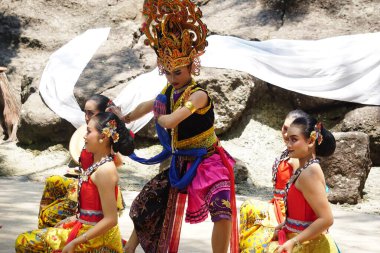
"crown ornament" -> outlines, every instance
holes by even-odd
[[[141,30],[148,38],[143,42],[154,49],[157,55],[157,61],[160,73],[163,74],[165,70],[171,72],[178,68],[194,64],[193,69],[193,74],[199,74],[200,63],[199,58],[205,51],[207,44],[206,35],[207,37],[207,27],[201,20],[202,14],[201,10],[190,0],[147,0],[143,9],[143,13],[146,17],[146,21],[142,26]]]

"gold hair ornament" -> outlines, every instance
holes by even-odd
[[[110,138],[111,136],[114,143],[118,142],[119,138],[119,134],[117,132],[117,124],[115,120],[110,120],[102,130],[102,134],[103,134]]]
[[[147,18],[141,29],[147,37],[145,44],[151,46],[155,51],[158,57],[157,61],[160,73],[163,74],[166,70],[170,72],[181,67],[192,65],[192,73],[199,76],[200,63],[199,58],[205,51],[207,44],[206,35],[207,37],[207,27],[201,20],[202,14],[201,10],[190,0],[147,0],[143,9],[143,13]]]
[[[321,144],[323,141],[323,137],[321,132],[323,127],[322,123],[320,122],[318,122],[315,126],[314,128],[315,130],[311,132],[310,137],[311,139],[312,137],[314,141],[317,140],[318,145],[322,145]]]

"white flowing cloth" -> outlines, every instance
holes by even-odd
[[[281,40],[277,39],[259,42],[240,39],[235,37],[214,35],[207,38],[209,45],[205,53],[201,58],[202,66],[209,67],[232,69],[246,72],[271,84],[300,93],[317,97],[373,105],[380,105],[380,32],[363,34],[334,37],[320,40]],[[106,39],[109,32],[109,28],[90,30],[75,38],[57,51],[51,56],[42,76],[40,87],[41,95],[48,106],[61,117],[67,120],[77,127],[85,123],[83,113],[74,97],[73,90],[78,78],[96,50]],[[141,102],[152,99],[159,93],[166,84],[166,79],[158,74],[156,69],[130,81],[121,93],[114,100],[115,104],[121,106],[123,113],[127,113],[134,109]],[[153,118],[151,113],[127,126],[136,133]]]

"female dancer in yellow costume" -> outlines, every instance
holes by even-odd
[[[248,200],[243,203],[240,209],[240,230],[239,234],[240,252],[246,253],[253,252],[259,253],[264,251],[264,249],[272,239],[274,232],[276,226],[284,221],[285,211],[283,202],[283,198],[285,193],[285,187],[290,178],[293,173],[293,169],[298,167],[298,160],[289,158],[287,149],[282,152],[280,157],[276,159],[272,168],[273,198],[268,202],[251,199]],[[292,110],[286,117],[281,130],[282,135],[285,145],[288,141],[287,130],[292,122],[299,117],[307,115],[306,113],[301,110]]]
[[[122,252],[122,242],[118,224],[117,206],[118,184],[119,176],[113,158],[112,152],[119,152],[124,155],[130,155],[134,149],[134,143],[129,131],[118,117],[112,113],[100,113],[89,120],[87,128],[87,133],[85,137],[85,143],[87,151],[92,153],[94,162],[86,171],[81,174],[78,185],[78,209],[76,217],[71,217],[60,224],[56,227],[36,230],[24,233],[18,236],[15,247],[16,252],[61,252],[65,253],[82,252]]]

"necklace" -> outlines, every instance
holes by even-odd
[[[186,90],[188,86],[189,86],[193,83],[193,79],[192,78],[189,82],[182,87],[178,89],[174,89],[174,86],[173,89],[173,94],[176,95],[177,95],[181,93]]]
[[[78,185],[78,191],[77,196],[78,194],[78,199],[77,206],[79,212],[80,210],[80,195],[81,189],[83,182],[87,182],[92,174],[92,173],[96,171],[97,168],[107,162],[109,162],[113,160],[113,156],[109,155],[107,156],[98,162],[92,165],[85,171],[80,175]]]

